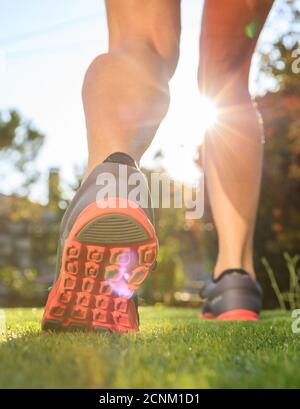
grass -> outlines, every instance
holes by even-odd
[[[291,314],[287,312],[265,312],[260,322],[239,323],[203,321],[198,320],[196,310],[180,309],[173,309],[162,307],[143,307],[141,311],[142,325],[140,334],[101,334],[69,333],[65,334],[41,333],[40,328],[41,309],[11,309],[3,310],[6,316],[7,332],[0,337],[0,388],[42,388],[54,387],[81,388],[130,388],[236,388],[300,388],[300,334],[293,334],[291,327]]]

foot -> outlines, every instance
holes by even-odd
[[[127,182],[127,176],[141,172],[134,163],[128,162],[127,154],[112,154],[104,163],[98,165],[82,185],[75,196],[62,221],[59,245],[56,280],[48,298],[42,321],[42,330],[74,330],[123,332],[138,331],[139,327],[136,292],[155,264],[158,247],[157,239],[153,225],[153,219],[151,205],[147,208],[138,207],[125,197],[112,197],[98,200],[99,185],[98,176],[108,172],[116,177],[117,185]],[[127,185],[128,191],[134,187]],[[146,183],[145,192],[149,195]],[[124,180],[124,169],[126,173],[126,180]],[[122,172],[119,170],[122,163]]]
[[[258,320],[262,304],[262,291],[259,283],[255,280],[245,271],[241,269],[227,269],[216,279],[210,280],[201,290],[200,295],[204,300],[201,317],[202,318],[225,320]]]

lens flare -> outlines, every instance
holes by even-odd
[[[120,297],[131,298],[135,292],[130,288],[128,283],[131,277],[131,272],[135,264],[138,263],[138,257],[136,251],[131,251],[126,256],[120,259],[121,260],[120,264],[116,265],[117,273],[114,278],[108,280],[109,285],[113,291],[113,293]]]
[[[201,96],[200,99],[200,106],[201,120],[204,126],[205,130],[207,130],[211,128],[217,123],[218,117],[218,110],[215,104],[212,100],[205,96]]]

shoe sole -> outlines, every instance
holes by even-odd
[[[49,295],[42,321],[42,330],[64,331],[75,330],[93,331],[128,332],[139,330],[137,307],[132,297],[144,281],[155,262],[158,250],[158,241],[153,227],[143,210],[139,208],[133,208],[133,204],[124,199],[115,199],[115,207],[104,208],[104,204],[100,207],[94,202],[81,212],[64,243],[61,266],[59,277]]]
[[[259,315],[253,311],[245,309],[235,309],[223,313],[216,316],[210,313],[208,313],[200,314],[199,318],[204,319],[228,320],[237,321],[254,321],[259,320]]]

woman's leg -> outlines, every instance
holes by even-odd
[[[201,92],[213,100],[219,111],[217,124],[207,132],[203,149],[203,160],[210,201],[218,235],[219,251],[214,273],[215,278],[227,268],[243,268],[254,276],[252,244],[260,187],[262,160],[262,144],[263,136],[260,118],[249,94],[248,83],[251,61],[258,37],[272,6],[273,0],[206,0],[204,10],[200,42],[199,85]]]
[[[106,0],[109,34],[109,53],[98,56],[92,63],[87,71],[83,86],[83,102],[85,113],[88,140],[89,156],[87,174],[100,162],[113,152],[120,151],[130,154],[137,162],[150,144],[159,125],[168,110],[169,100],[169,94],[168,83],[174,72],[178,60],[180,28],[180,0]]]

